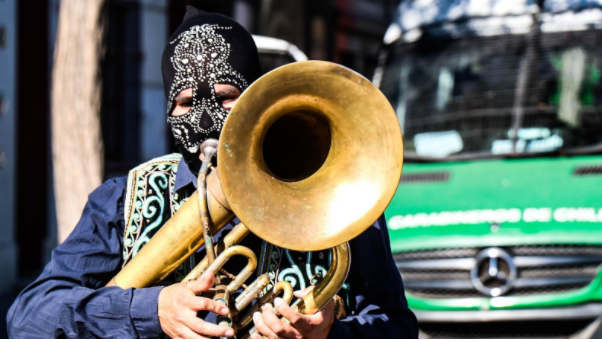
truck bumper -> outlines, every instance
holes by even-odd
[[[417,317],[421,328],[421,338],[442,337],[452,338],[457,337],[544,337],[587,338],[602,338],[602,303],[589,303],[584,305],[538,309],[482,310],[432,311],[413,310]],[[516,332],[510,336],[505,332]]]

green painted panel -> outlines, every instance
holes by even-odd
[[[574,176],[574,170],[581,166],[602,166],[602,156],[570,157],[415,164],[404,164],[404,175],[437,172],[449,172],[449,179],[445,181],[417,182],[402,182],[394,198],[385,213],[389,227],[393,253],[413,250],[443,248],[560,244],[587,244],[602,245],[602,175]],[[406,294],[411,308],[417,310],[485,310],[514,309],[574,305],[592,301],[602,300],[602,273],[599,272],[595,280],[583,289],[563,293],[539,295],[484,298],[425,299]]]
[[[574,176],[573,171],[577,166],[602,165],[602,157],[597,156],[574,158],[523,159],[421,164],[405,164],[403,174],[409,174],[444,171],[450,174],[448,181],[401,183],[393,200],[385,212],[391,237],[393,252],[421,249],[481,246],[498,246],[522,244],[551,244],[574,243],[602,244],[602,175]],[[499,223],[499,227],[492,227],[492,223]]]

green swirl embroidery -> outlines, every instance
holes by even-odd
[[[300,289],[305,289],[306,285],[305,280],[301,271],[294,261],[291,255],[289,250],[285,250],[285,254],[288,260],[292,267],[286,269],[281,272],[278,277],[278,281],[286,280],[291,284],[294,289],[299,281]],[[298,282],[297,280],[298,277]]]
[[[155,220],[149,225],[144,230],[136,241],[133,253],[134,257],[140,249],[150,240],[149,234],[162,225],[165,206],[165,200],[163,196],[163,190],[167,189],[168,185],[167,176],[161,172],[150,174],[149,180],[149,184],[154,191],[156,195],[147,197],[144,202],[142,208],[142,214],[144,218],[149,219],[155,218]],[[160,211],[158,215],[156,210]]]
[[[175,181],[179,163],[182,155],[172,154],[150,160],[131,170],[128,174],[126,197],[124,208],[124,220],[126,224],[123,241],[123,267],[128,263],[163,225],[167,219],[175,213],[191,194],[191,189],[184,187],[176,194],[175,189]],[[188,259],[186,263],[179,267],[167,278],[161,284],[168,285],[185,276],[196,265],[194,255]]]

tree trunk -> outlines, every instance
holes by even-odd
[[[103,177],[103,148],[100,118],[101,92],[100,62],[103,51],[103,27],[101,15],[104,0],[61,0],[53,68],[51,101],[52,147],[54,182],[58,227],[59,244],[68,236],[78,222],[90,192],[100,185]]]

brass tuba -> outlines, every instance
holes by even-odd
[[[217,148],[217,167],[204,179],[211,150],[204,149],[205,159],[199,178],[199,196],[193,195],[107,286],[133,287],[138,288],[154,285],[164,279],[205,243],[209,252],[185,280],[197,278],[204,272],[213,272],[218,282],[210,296],[228,304],[232,315],[219,322],[238,328],[248,324],[254,309],[283,292],[287,302],[292,298],[290,284],[280,283],[249,310],[242,310],[261,294],[267,283],[265,275],[259,277],[234,300],[228,295],[241,286],[254,271],[257,263],[255,255],[245,247],[236,245],[250,232],[270,243],[283,248],[300,251],[312,251],[333,248],[332,264],[329,271],[296,307],[301,313],[314,314],[335,295],[346,278],[350,263],[349,241],[367,229],[383,212],[393,196],[401,175],[403,156],[401,131],[394,112],[385,96],[369,80],[346,68],[329,62],[309,61],[286,65],[265,75],[250,86],[242,95],[225,122]],[[248,259],[247,267],[238,275],[228,274],[220,267],[233,255],[242,255]],[[212,236],[233,219],[235,214],[242,222],[216,245],[212,245]]]

